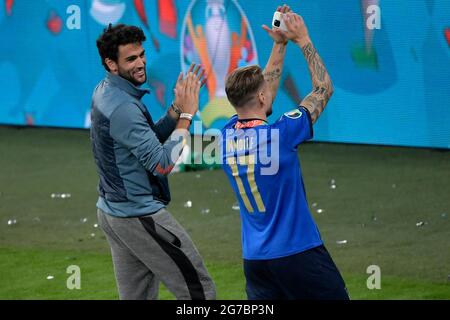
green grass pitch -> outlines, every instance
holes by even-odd
[[[309,143],[301,146],[299,151],[309,203],[326,245],[344,277],[352,299],[450,299],[450,152],[436,150],[335,144]],[[108,244],[100,229],[93,226],[97,223],[95,206],[97,179],[87,131],[52,129],[24,129],[0,127],[0,272],[1,276],[0,299],[118,299]],[[245,299],[245,283],[241,262],[239,213],[231,208],[236,201],[222,170],[174,173],[170,178],[173,201],[168,208],[192,236],[216,284],[219,299]],[[365,284],[369,275],[365,272],[369,265],[378,265],[381,270],[381,289],[369,290]],[[71,265],[78,265],[81,269],[81,289],[68,290],[66,268]],[[160,299],[173,299],[172,295],[162,286]],[[51,193],[71,193],[68,199],[52,198]],[[336,181],[337,189],[331,189],[328,184],[332,178]],[[192,208],[185,208],[184,203],[192,200]],[[15,224],[9,225],[8,220],[17,220]],[[347,240],[346,244],[337,244],[343,240]]]

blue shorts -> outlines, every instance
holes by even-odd
[[[293,299],[316,300],[350,300],[342,277],[328,252],[325,247],[322,245],[294,255],[281,258],[266,260],[244,260],[244,271],[246,279],[246,291],[249,300],[272,300]]]

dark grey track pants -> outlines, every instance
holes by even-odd
[[[114,217],[105,213],[99,209],[98,214],[99,224],[103,230],[110,245],[120,300],[131,300],[158,299],[159,281],[163,282],[166,287],[180,300],[216,299],[215,286],[204,265],[201,256],[187,233],[166,209],[162,209],[154,214],[140,217],[124,218]]]

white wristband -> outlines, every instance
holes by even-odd
[[[188,113],[181,113],[179,118],[182,119],[186,119],[190,121],[191,123],[193,118],[193,117],[194,116]]]

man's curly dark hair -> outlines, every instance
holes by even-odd
[[[110,24],[99,37],[96,42],[100,57],[101,57],[102,63],[106,70],[110,71],[106,63],[105,64],[105,59],[108,58],[116,62],[118,61],[118,49],[120,45],[125,45],[135,43],[143,43],[146,39],[145,35],[142,29],[138,27],[120,24],[113,26]]]

